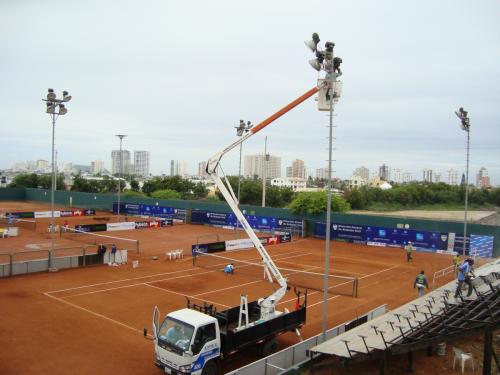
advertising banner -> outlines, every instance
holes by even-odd
[[[208,253],[222,252],[226,250],[225,243],[226,242],[222,241],[220,242],[216,242],[207,244],[208,246]]]
[[[107,224],[82,224],[80,225],[76,225],[75,228],[76,231],[87,232],[91,232],[106,231],[107,229]]]
[[[135,229],[142,229],[149,228],[149,226],[150,222],[146,221],[138,221],[134,222],[135,225]]]
[[[35,213],[33,212],[13,212],[11,213],[7,213],[6,216],[7,217],[10,215],[12,215],[12,217],[17,219],[28,218],[33,218],[35,217]]]
[[[470,239],[471,256],[477,256],[487,258],[491,258],[493,255],[493,247],[494,237],[492,236],[477,235],[471,234]]]
[[[286,232],[294,231],[301,235],[303,226],[302,220],[281,219],[279,218],[251,215],[245,214],[244,216],[251,228],[257,231],[265,231],[270,232],[278,230],[288,231]],[[233,228],[240,225],[238,222],[237,217],[232,213],[219,213],[193,210],[191,216],[191,224],[204,224],[218,227]]]
[[[131,230],[135,229],[135,222],[121,222],[119,223],[107,223],[106,225],[107,231],[116,231],[127,230]]]
[[[253,248],[254,246],[252,241],[248,238],[245,239],[241,239],[224,241],[226,242],[226,250],[229,251],[242,249]]]
[[[197,245],[192,245],[192,254],[194,257],[195,253],[195,252],[200,253],[208,253],[208,244],[195,244]]]
[[[73,216],[73,211],[63,210],[61,211],[60,212],[60,216],[63,217],[69,217]]]
[[[124,206],[124,212],[129,215],[139,216],[140,214],[140,206],[139,204],[125,203]]]
[[[93,209],[85,209],[83,213],[84,213],[84,216],[92,216],[96,215],[96,211]]]
[[[411,240],[416,248],[425,249],[432,251],[447,251],[449,242],[449,233],[419,231],[410,229],[354,225],[349,224],[333,223],[331,229],[331,237],[338,241],[344,241],[358,243],[364,243],[371,246],[383,246],[400,248],[406,245]],[[314,235],[318,237],[324,238],[326,233],[325,224],[316,222],[314,229]]]
[[[52,211],[38,211],[34,212],[34,218],[51,218],[52,216]],[[60,211],[54,211],[54,217],[60,217]]]

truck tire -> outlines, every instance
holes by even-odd
[[[279,348],[278,343],[276,339],[271,339],[263,344],[262,349],[262,354],[263,356],[267,356],[276,352],[278,349]]]
[[[202,375],[218,375],[220,371],[219,372],[219,367],[217,362],[214,360],[209,360],[205,365],[202,371]]]

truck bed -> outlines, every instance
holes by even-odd
[[[248,304],[249,314],[249,322],[253,322],[256,324],[241,330],[235,330],[238,325],[239,313],[240,307],[238,306],[221,312],[217,312],[215,316],[218,320],[221,333],[221,348],[223,353],[227,353],[245,348],[254,345],[259,342],[268,340],[277,335],[298,328],[304,324],[306,319],[306,307],[304,306],[294,311],[286,313],[284,312],[270,320],[259,322],[260,316],[260,307],[255,301]]]

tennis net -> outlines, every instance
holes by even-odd
[[[72,228],[68,228],[60,227],[60,237],[75,241],[77,242],[95,245],[102,244],[115,244],[118,250],[126,249],[129,250],[135,250],[138,254],[140,251],[139,240],[133,239],[114,236],[106,235],[83,231]]]
[[[262,263],[254,263],[261,259],[247,259],[249,260],[236,259],[212,253],[205,253],[193,251],[193,265],[197,267],[223,272],[224,266],[230,263],[234,264],[235,273],[254,277],[258,279],[265,279],[264,266]],[[278,267],[283,276],[287,279],[288,285],[318,291],[324,291],[325,281],[324,273],[314,272],[302,269],[294,269],[282,267]],[[354,277],[344,276],[329,274],[327,278],[328,282],[327,292],[332,294],[358,297],[358,278]],[[280,261],[273,258],[275,263]]]

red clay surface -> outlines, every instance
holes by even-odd
[[[212,242],[218,236],[222,239],[236,238],[244,233],[203,226],[176,225],[172,227],[113,232],[113,236],[139,240],[141,253],[129,248],[129,263],[118,267],[94,266],[49,273],[31,274],[0,279],[0,374],[111,374],[162,374],[153,364],[153,342],[143,337],[143,328],[151,329],[152,312],[155,305],[159,306],[162,315],[185,306],[187,297],[198,303],[207,301],[222,309],[239,305],[241,294],[247,294],[251,301],[267,295],[272,291],[273,285],[261,279],[236,273],[228,277],[222,272],[193,267],[190,254],[191,245],[197,242]],[[417,293],[413,288],[414,277],[423,269],[431,280],[433,272],[451,265],[451,258],[447,255],[415,253],[413,262],[407,263],[404,250],[331,242],[330,273],[359,277],[359,298],[330,294],[328,301],[328,328],[340,324],[383,304],[392,309],[415,298]],[[295,239],[292,243],[267,247],[278,267],[309,270],[315,272],[323,272],[325,240],[309,239]],[[39,232],[21,228],[19,238],[0,239],[0,253],[50,248],[50,236],[46,231],[48,219],[40,220]],[[307,323],[301,331],[304,338],[320,333],[322,328],[323,292],[309,291],[308,298]],[[46,205],[28,202],[0,202],[0,212],[15,211],[50,210]],[[61,238],[56,235],[56,247],[83,247],[87,245],[76,238]],[[164,259],[165,251],[182,248],[187,255],[184,259],[169,261]],[[260,259],[255,249],[230,253],[231,258],[244,259]],[[227,362],[226,369],[232,369],[256,357],[245,354]],[[294,334],[288,333],[278,337],[281,348],[299,342]],[[295,295],[290,290],[277,307],[294,309]],[[98,222],[92,217],[71,218],[70,225],[86,222]],[[131,259],[139,260],[139,268],[131,268]],[[100,217],[112,217],[107,213],[98,213]],[[154,255],[159,256],[158,261],[150,258]],[[0,263],[6,259],[0,255]]]

